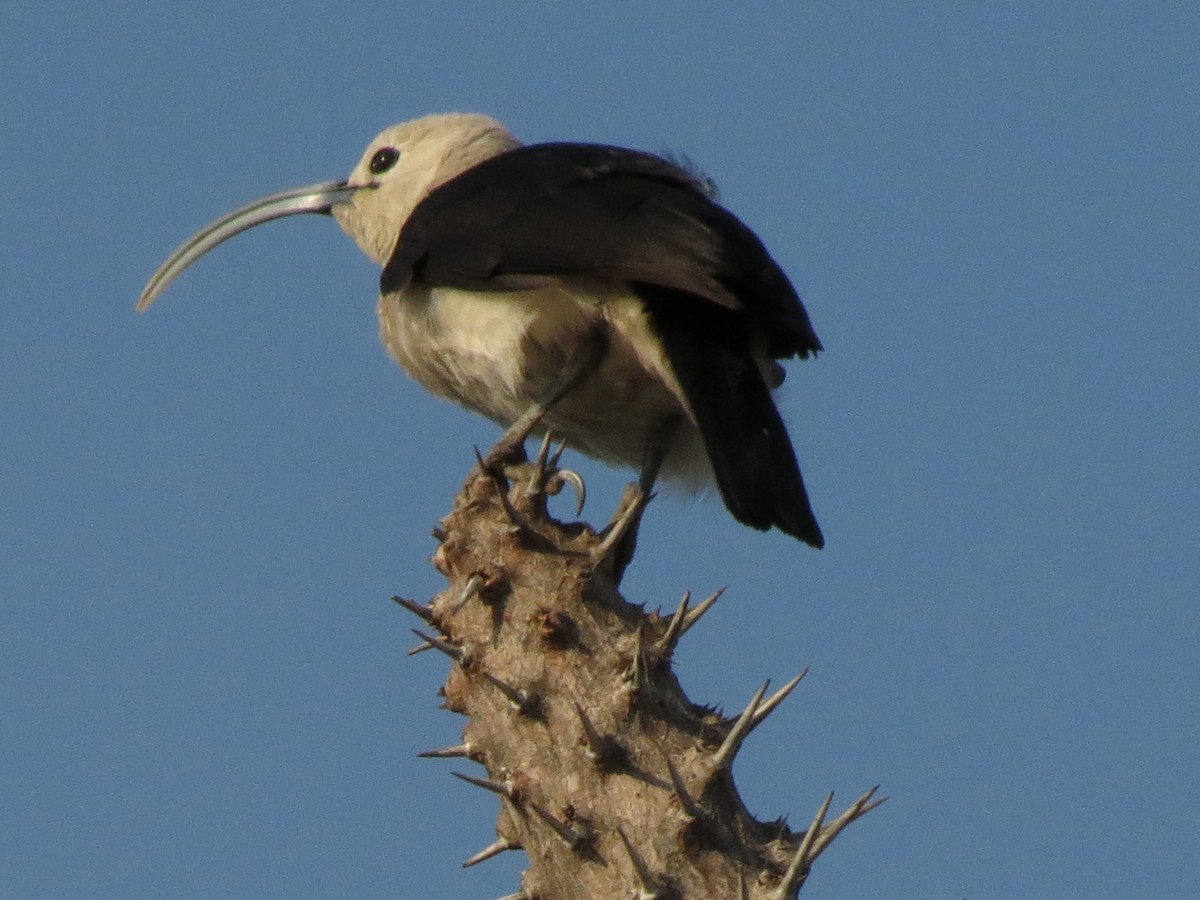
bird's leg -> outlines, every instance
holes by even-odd
[[[586,336],[573,364],[542,398],[531,404],[519,418],[509,426],[500,439],[482,459],[481,464],[484,471],[493,471],[507,463],[522,463],[528,461],[524,451],[524,442],[549,411],[563,398],[593,373],[598,366],[608,346],[601,329],[596,327]]]
[[[648,500],[670,445],[670,441],[678,426],[678,418],[671,418],[667,424],[657,429],[650,443],[644,452],[642,465],[637,483],[638,490]]]
[[[653,497],[652,490],[679,424],[678,417],[671,417],[659,425],[652,434],[644,451],[642,464],[637,481],[626,486],[612,520],[604,531],[604,537],[594,553],[598,560],[608,559],[611,563],[615,583],[619,584],[625,570],[634,556],[640,524],[646,506]]]
[[[480,461],[481,468],[487,471],[501,468],[506,464],[517,464],[529,462],[523,446],[529,435],[549,410],[549,406],[538,403],[534,403],[506,430],[499,440]]]

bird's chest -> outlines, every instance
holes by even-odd
[[[410,287],[401,293],[381,296],[378,306],[381,339],[391,356],[416,380],[432,392],[502,422],[511,421],[553,384],[579,349],[598,313],[555,289],[512,292],[475,292],[453,288]]]

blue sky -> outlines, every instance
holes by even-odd
[[[493,426],[427,396],[389,363],[374,334],[375,269],[328,219],[294,219],[247,233],[200,262],[144,317],[132,312],[140,287],[169,249],[212,217],[265,192],[344,175],[382,126],[431,111],[488,111],[526,140],[582,139],[685,152],[719,181],[724,202],[757,230],[798,286],[828,352],[792,369],[782,401],[829,544],[821,553],[737,526],[714,499],[664,498],[651,507],[626,595],[655,607],[728,585],[726,597],[682,646],[678,672],[694,700],[739,708],[762,681],[813,668],[800,690],[748,746],[735,776],[752,811],[804,823],[830,788],[843,803],[878,781],[892,798],[823,856],[805,894],[825,898],[1190,897],[1200,881],[1197,761],[1200,756],[1200,556],[1198,48],[1200,13],[1188,3],[519,4],[61,4],[7,4],[0,13],[0,156],[8,177],[0,244],[0,882],[17,897],[495,897],[515,890],[520,854],[464,871],[457,864],[491,841],[496,804],[414,753],[456,741],[461,721],[436,707],[444,660],[403,655],[414,639],[391,593],[426,599],[440,589],[429,533]],[[625,476],[576,457],[593,490],[586,516],[603,522]]]

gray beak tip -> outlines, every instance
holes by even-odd
[[[149,287],[146,288],[138,298],[135,307],[135,311],[140,314],[145,312],[154,302],[159,294],[150,292]]]

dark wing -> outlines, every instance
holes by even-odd
[[[722,499],[734,518],[761,531],[774,526],[814,547],[822,547],[825,540],[815,517],[789,435],[756,363],[745,349],[750,340],[745,323],[715,305],[699,306],[672,289],[643,284],[638,291],[646,302],[650,319],[680,384],[705,445]]]
[[[796,291],[755,235],[732,214],[709,198],[704,185],[680,167],[651,154],[601,145],[558,143],[521,147],[486,160],[432,191],[416,208],[402,230],[380,282],[385,294],[414,282],[485,290],[507,290],[540,277],[592,276],[667,290],[673,297],[706,300],[765,340],[772,357],[804,356],[822,349]]]
[[[737,519],[758,529],[777,527],[816,547],[823,544],[788,434],[750,350],[758,344],[776,358],[814,353],[822,348],[794,288],[755,235],[733,215],[713,201],[705,185],[682,168],[653,155],[600,145],[544,144],[515,149],[485,161],[432,191],[407,220],[382,276],[381,289],[388,294],[414,282],[479,290],[511,290],[547,277],[587,276],[626,282],[642,298],[703,438],[724,502]]]

